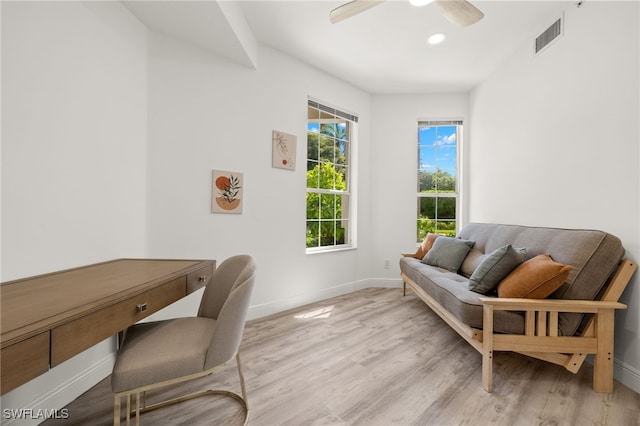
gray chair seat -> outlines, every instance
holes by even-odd
[[[126,337],[127,344],[123,346],[118,355],[117,361],[112,374],[112,388],[115,393],[130,389],[141,387],[192,374],[203,370],[206,356],[215,327],[216,320],[208,318],[194,317],[138,324],[128,329]]]

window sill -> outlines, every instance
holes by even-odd
[[[311,255],[313,254],[330,253],[356,250],[358,247],[351,245],[347,245],[343,246],[322,247],[314,248],[306,248],[306,254]]]

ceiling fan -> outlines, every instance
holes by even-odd
[[[475,23],[484,17],[483,13],[469,2],[464,0],[435,0],[436,5],[447,19],[456,25],[464,27]],[[352,0],[330,11],[330,23],[336,23],[365,11],[384,2],[386,0]],[[434,0],[408,0],[413,4],[417,6],[422,6],[432,2]]]

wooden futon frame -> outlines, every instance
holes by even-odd
[[[517,299],[490,297],[482,297],[483,307],[483,329],[476,329],[463,323],[451,314],[406,275],[402,273],[405,292],[407,286],[470,344],[482,354],[482,382],[486,391],[492,392],[492,373],[493,355],[495,351],[512,351],[560,365],[574,374],[578,372],[588,354],[593,354],[595,358],[594,364],[593,391],[601,393],[613,393],[614,349],[614,314],[616,309],[626,309],[626,306],[618,301],[638,265],[624,258],[620,263],[616,271],[604,290],[599,300]],[[493,326],[493,313],[500,310],[525,312],[525,333],[521,335],[494,333]],[[579,335],[571,336],[558,336],[558,315],[561,312],[592,314],[590,319]]]

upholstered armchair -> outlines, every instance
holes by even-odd
[[[255,279],[256,266],[252,256],[239,255],[228,258],[219,265],[210,282],[206,285],[197,316],[137,324],[127,329],[119,351],[112,375],[112,389],[114,393],[114,425],[120,425],[122,397],[126,399],[126,419],[128,425],[133,412],[138,425],[141,413],[197,397],[209,395],[223,395],[231,397],[240,403],[245,412],[245,425],[248,420],[249,410],[239,354],[246,316]],[[242,395],[226,390],[207,390],[146,406],[145,396],[147,391],[196,379],[214,373],[235,359]],[[131,405],[134,396],[135,406]]]

